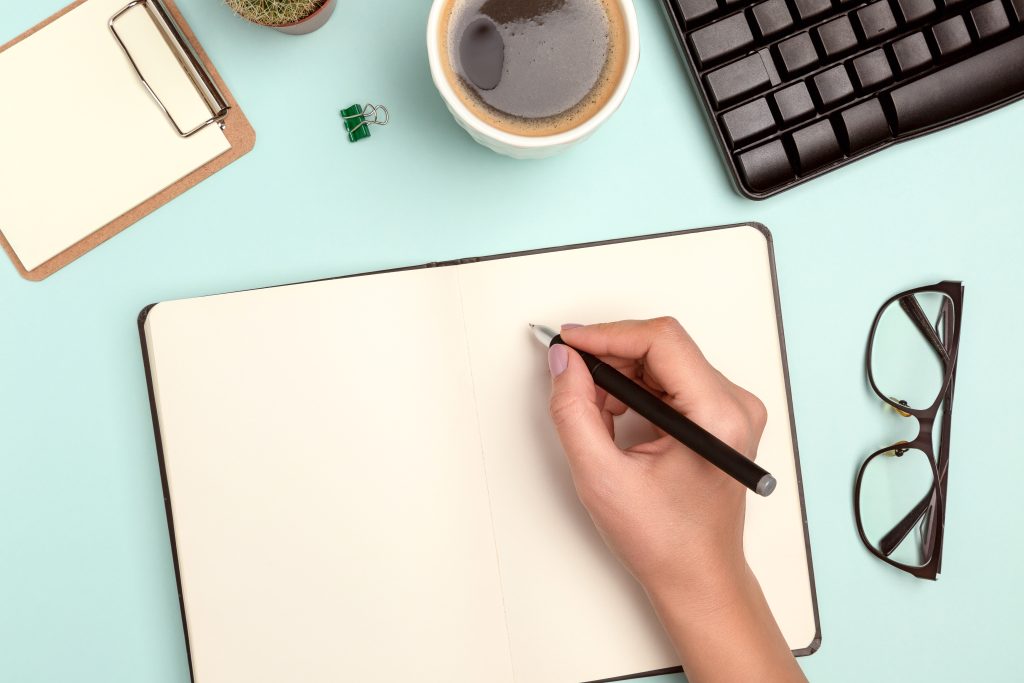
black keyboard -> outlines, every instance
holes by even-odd
[[[704,102],[708,117],[739,190],[755,200],[770,196],[892,144],[957,123],[1024,97],[1024,0],[663,0]]]

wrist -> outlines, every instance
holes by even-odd
[[[764,597],[757,579],[744,561],[740,572],[726,571],[707,581],[699,592],[682,585],[664,585],[649,593],[655,608],[678,653],[690,681],[741,681],[756,680],[768,683],[807,683],[805,678],[797,665]]]
[[[749,601],[752,589],[757,587],[756,580],[743,558],[735,561],[708,562],[700,573],[688,576],[678,573],[645,583],[644,587],[652,604],[660,618],[666,625],[670,623],[683,628],[701,623],[714,616],[738,612]]]

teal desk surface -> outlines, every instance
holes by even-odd
[[[750,220],[762,221],[774,234],[823,635],[821,650],[800,662],[814,681],[900,681],[1019,680],[1024,542],[1020,489],[1024,472],[1019,436],[1024,320],[1016,301],[1022,297],[1024,104],[1014,105],[966,124],[890,149],[762,203],[744,199],[732,190],[657,0],[636,0],[642,37],[640,68],[623,107],[590,141],[551,160],[524,162],[503,158],[474,143],[454,122],[431,84],[424,45],[429,0],[342,1],[326,28],[307,37],[292,37],[246,24],[217,0],[179,0],[180,7],[257,131],[256,150],[41,284],[24,281],[5,259],[0,268],[0,678],[15,683],[187,683],[188,673],[136,323],[137,312],[150,302],[432,261]],[[852,480],[864,455],[917,429],[884,409],[865,384],[865,340],[878,305],[899,290],[948,278],[966,281],[966,296],[953,433],[943,576],[935,583],[916,580],[872,558],[857,539],[852,510]],[[393,122],[357,145],[347,142],[337,110],[357,102],[387,104]],[[0,44],[59,9],[65,0],[0,3]]]

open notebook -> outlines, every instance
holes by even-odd
[[[679,663],[639,587],[606,549],[577,499],[547,413],[549,382],[545,352],[531,336],[527,322],[585,322],[673,315],[682,321],[716,367],[764,400],[770,415],[758,459],[779,481],[773,496],[749,499],[746,550],[790,645],[801,655],[816,650],[819,635],[769,238],[761,226],[733,227],[484,259],[161,303],[145,310],[140,320],[194,680],[198,683],[303,681],[307,683],[422,681],[450,683],[577,683],[672,668]]]

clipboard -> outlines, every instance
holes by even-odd
[[[185,139],[195,136],[212,126],[220,127],[229,145],[228,149],[130,208],[89,234],[41,263],[26,268],[8,238],[0,220],[0,242],[22,276],[35,282],[44,279],[143,218],[252,150],[255,143],[255,132],[179,10],[172,0],[124,0],[119,9],[109,17],[106,28],[112,43],[119,46],[138,79],[138,86],[147,92],[156,111],[162,111],[169,127],[179,137]],[[177,120],[162,98],[158,87],[150,84],[134,58],[124,23],[130,14],[144,12],[153,23],[210,112],[208,117],[197,125],[185,126]],[[74,10],[95,0],[77,0],[26,32],[0,47],[0,60],[6,51],[44,29]]]

